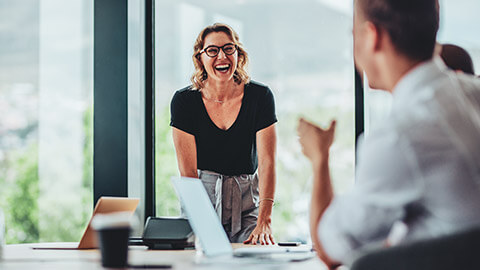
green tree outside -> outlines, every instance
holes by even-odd
[[[37,144],[31,144],[26,149],[17,151],[10,154],[4,165],[9,170],[2,170],[4,173],[2,179],[3,180],[1,194],[3,204],[0,207],[5,211],[6,231],[6,243],[21,243],[38,242],[40,235],[38,224],[38,207],[37,200],[39,195],[38,180],[38,171]]]
[[[64,241],[66,242],[79,241],[93,209],[92,189],[93,181],[93,110],[91,105],[84,113],[83,122],[83,129],[85,136],[83,150],[83,174],[80,188],[74,196],[80,196],[81,204],[76,206],[73,212],[71,206],[57,201],[53,198],[43,198],[39,188],[38,159],[38,144],[34,142],[29,144],[26,148],[7,152],[6,158],[0,165],[0,207],[5,212],[6,230],[6,244]],[[40,213],[39,204],[40,200],[47,200],[48,208],[53,209],[47,213]]]
[[[156,171],[155,169],[156,191],[156,209],[157,216],[180,216],[180,205],[175,191],[170,179],[173,176],[179,175],[175,153],[172,137],[172,132],[169,124],[170,118],[170,113],[167,105],[161,112],[156,115],[155,120],[156,130],[155,161]]]

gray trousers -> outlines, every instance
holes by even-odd
[[[221,221],[227,235],[232,243],[239,243],[245,241],[257,225],[259,197],[258,182],[258,176],[256,173],[251,175],[245,174],[237,176],[228,176],[209,171],[199,170],[198,174]]]

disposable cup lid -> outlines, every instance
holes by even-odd
[[[96,214],[93,218],[91,223],[92,229],[99,230],[113,228],[131,228],[133,225],[132,212],[113,212],[115,213],[100,214]]]

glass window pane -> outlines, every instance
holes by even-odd
[[[92,111],[93,45],[93,1],[77,0],[68,1],[56,0],[49,1],[27,0],[23,1],[0,1],[0,24],[2,33],[0,39],[0,204],[6,215],[6,243],[60,241],[79,241],[92,210],[92,173],[93,115]]]
[[[174,91],[191,84],[189,80],[193,72],[192,55],[194,42],[199,32],[206,26],[216,22],[227,23],[236,30],[249,55],[250,61],[249,69],[252,79],[268,85],[274,91],[278,121],[277,177],[276,204],[274,208],[273,224],[274,234],[279,240],[308,239],[308,208],[312,181],[310,163],[303,157],[296,135],[297,118],[303,116],[326,127],[332,118],[338,119],[336,140],[332,150],[331,161],[332,175],[337,192],[342,192],[352,185],[354,172],[354,108],[352,38],[352,4],[351,0],[337,1],[324,0],[282,1],[192,1],[156,0],[156,33],[156,151],[157,215],[179,215],[179,204],[170,182],[170,175],[179,175],[171,136],[169,104]]]

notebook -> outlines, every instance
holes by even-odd
[[[273,258],[270,255],[276,254],[276,257],[290,260],[301,260],[311,258],[315,256],[310,247],[306,246],[298,247],[265,246],[240,248],[233,250],[228,238],[208,196],[201,180],[195,178],[179,177],[172,177],[172,181],[185,211],[191,226],[195,234],[199,239],[202,250],[206,257],[221,257],[225,258],[238,257],[266,257]]]
[[[139,198],[113,197],[108,197],[102,196],[98,200],[93,212],[92,216],[84,232],[78,245],[75,243],[52,243],[51,247],[50,245],[40,244],[43,246],[35,246],[31,248],[36,249],[91,249],[98,248],[97,240],[95,231],[91,228],[90,224],[93,218],[97,214],[101,214],[124,211],[127,212],[131,212],[132,216],[139,202]]]

